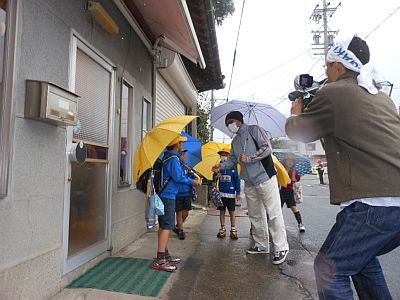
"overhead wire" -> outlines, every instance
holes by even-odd
[[[384,23],[394,14],[400,9],[400,6],[398,7],[383,20],[369,33],[366,35],[364,39],[366,39],[373,33]]]
[[[233,60],[232,64],[230,80],[228,89],[227,94],[226,101],[230,100],[229,99],[229,95],[230,93],[233,76],[237,49],[240,32],[242,21],[245,4],[246,0],[243,0],[242,8],[241,13],[238,29],[237,34],[235,46]]]
[[[246,84],[258,79],[274,71],[287,64],[296,59],[305,53],[309,51],[307,50],[305,50],[293,57],[276,66],[271,69],[256,76],[237,85],[232,88],[235,89]]]

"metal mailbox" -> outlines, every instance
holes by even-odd
[[[48,82],[31,80],[26,80],[25,114],[25,117],[28,118],[50,123],[61,126],[69,125],[73,126],[76,125],[77,119],[77,108],[79,96],[67,90]]]

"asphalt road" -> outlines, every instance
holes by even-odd
[[[303,219],[303,222],[306,227],[306,232],[300,235],[297,230],[297,223],[291,211],[285,207],[283,209],[286,227],[292,244],[296,244],[296,241],[314,257],[322,244],[335,221],[335,218],[340,209],[337,206],[329,205],[329,186],[320,186],[316,176],[310,175],[303,179],[303,189],[304,203],[299,205]],[[400,254],[400,247],[390,253],[379,258],[393,299],[400,299],[400,266],[399,262]],[[300,281],[307,282],[309,291],[315,296],[315,286],[310,280],[311,275],[309,267],[310,263],[307,259],[305,263],[305,267],[302,263],[303,258],[299,257],[294,259],[297,269],[288,273],[295,272],[293,276],[299,277]],[[302,272],[303,268],[307,268],[308,272]]]

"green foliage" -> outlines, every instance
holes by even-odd
[[[200,98],[197,104],[197,114],[199,117],[197,120],[197,139],[201,141],[203,144],[206,143],[210,141],[211,130],[210,125],[210,106],[208,101],[207,96],[205,93],[201,93],[203,94],[200,94]]]
[[[230,15],[234,15],[233,14],[235,10],[234,1],[232,0],[213,0],[214,12],[215,19],[217,26],[221,26],[225,18],[226,18]]]
[[[288,144],[285,140],[279,139],[274,139],[276,138],[272,139],[271,140],[272,149],[288,149],[290,148]]]

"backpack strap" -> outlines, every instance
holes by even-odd
[[[171,176],[164,182],[163,183],[163,184],[159,192],[160,195],[162,192],[167,186],[172,178],[172,176]],[[176,155],[171,155],[173,154],[164,156],[162,160],[163,164],[168,160],[174,157],[178,158],[179,159]]]
[[[264,158],[261,160],[260,161],[269,177],[270,178],[275,175],[277,174],[273,161],[271,155],[268,155],[268,156]],[[257,152],[260,148],[257,142],[251,133],[249,128],[248,132],[252,139],[255,145]]]

